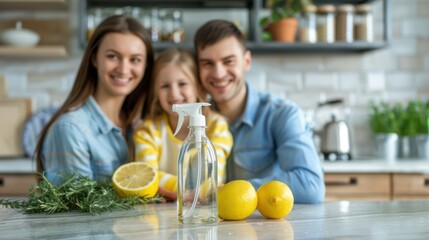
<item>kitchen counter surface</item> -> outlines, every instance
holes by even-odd
[[[176,203],[156,204],[151,204],[139,206],[132,210],[107,212],[100,215],[92,215],[78,212],[51,214],[23,214],[13,209],[0,209],[0,230],[2,239],[146,239],[272,239],[427,239],[429,232],[429,201],[389,202],[342,202],[331,202],[318,205],[295,205],[292,211],[285,219],[273,220],[266,219],[256,212],[244,221],[222,221],[217,224],[208,226],[188,226],[180,225],[176,218]]]
[[[429,174],[429,160],[419,159],[399,159],[393,162],[387,162],[386,160],[374,159],[367,159],[365,160],[354,160],[346,162],[328,162],[326,161],[322,163],[323,168],[325,173],[418,173]]]
[[[36,173],[37,170],[36,165],[36,161],[32,159],[28,158],[0,158],[0,173]]]
[[[389,163],[386,161],[374,158],[375,159],[364,159],[366,160],[359,159],[346,162],[329,162],[327,161],[321,162],[325,173],[425,173],[429,173],[429,160],[415,159],[399,159],[393,163]],[[19,158],[15,159],[0,159],[0,173],[36,173],[36,164],[34,160],[26,158]]]

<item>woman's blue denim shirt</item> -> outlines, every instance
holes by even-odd
[[[121,129],[115,126],[104,114],[93,97],[90,97],[81,107],[67,112],[58,118],[56,122],[52,125],[47,134],[43,144],[42,161],[44,170],[48,179],[57,185],[62,182],[64,176],[73,173],[88,177],[93,180],[110,180],[113,173],[116,168],[127,161],[128,157],[128,145],[121,132]]]
[[[304,120],[302,112],[295,104],[279,99],[274,99],[271,95],[257,92],[251,88],[247,83],[247,100],[245,110],[242,117],[229,126],[234,138],[233,153],[228,160],[228,181],[236,179],[245,179],[250,181],[256,189],[266,182],[273,180],[278,180],[287,184],[292,189],[296,203],[318,203],[324,201],[325,188],[321,163],[314,145],[311,131]]]

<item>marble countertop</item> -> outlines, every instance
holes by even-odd
[[[393,162],[389,162],[385,160],[375,159],[366,159],[364,160],[354,160],[347,162],[328,162],[326,161],[322,163],[323,168],[325,173],[418,173],[429,174],[429,160],[421,159],[399,159]]]
[[[244,221],[222,221],[214,225],[182,225],[178,223],[176,216],[176,203],[156,204],[151,204],[139,206],[132,210],[107,212],[100,215],[93,215],[75,212],[54,214],[23,214],[13,209],[0,209],[0,231],[2,239],[146,239],[272,239],[427,239],[429,222],[429,201],[389,202],[332,202],[316,205],[295,205],[291,213],[283,219],[273,220],[266,219],[256,212]]]
[[[429,174],[429,160],[417,159],[399,159],[392,163],[382,160],[374,158],[368,158],[364,159],[358,159],[346,162],[333,162],[323,161],[322,164],[325,173],[420,173]],[[5,159],[0,158],[0,173],[36,173],[36,164],[34,160],[27,158]]]

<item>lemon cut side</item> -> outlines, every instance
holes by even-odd
[[[113,173],[112,179],[113,185],[115,189],[119,196],[124,197],[132,195],[136,195],[150,198],[155,196],[158,191],[159,183],[158,172],[151,166],[143,162],[131,162],[133,163],[128,163],[121,166]]]

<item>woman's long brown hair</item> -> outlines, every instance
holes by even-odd
[[[147,114],[148,104],[146,100],[148,92],[150,88],[150,82],[154,60],[154,50],[147,30],[134,18],[124,15],[115,15],[104,20],[97,28],[93,34],[84,53],[74,84],[69,95],[63,104],[51,119],[41,132],[35,151],[37,163],[37,170],[42,172],[42,157],[43,143],[49,129],[60,116],[71,109],[81,106],[96,90],[98,77],[97,70],[92,63],[92,57],[96,54],[100,44],[104,37],[109,33],[131,33],[141,38],[145,45],[147,50],[146,63],[146,67],[142,81],[139,84],[126,98],[121,108],[121,116],[124,116],[124,120],[125,126],[129,127],[135,118],[139,117],[143,118]]]

